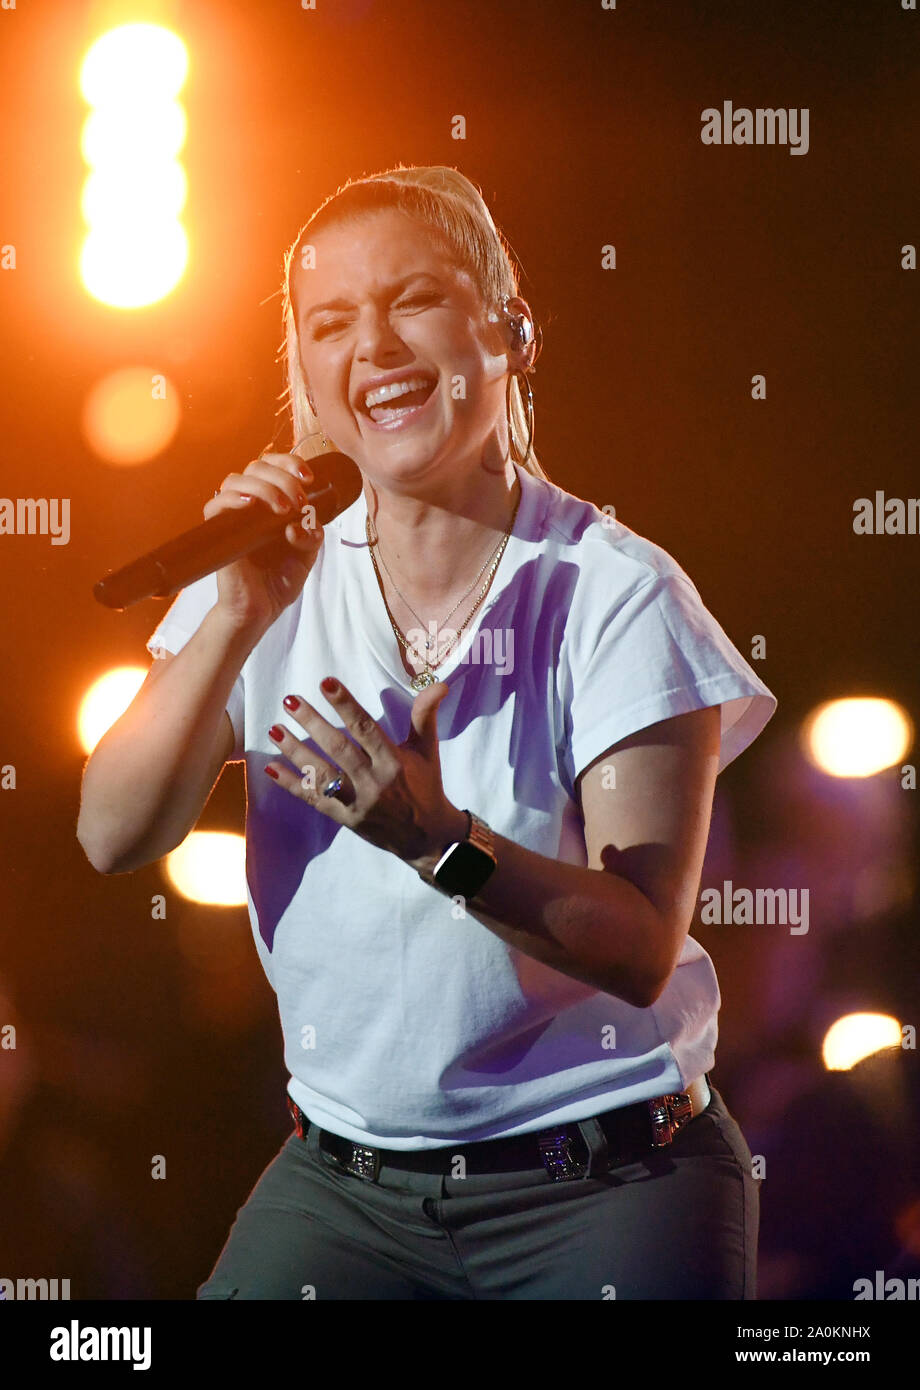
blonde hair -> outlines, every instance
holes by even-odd
[[[299,233],[285,257],[282,313],[284,339],[281,350],[286,362],[286,389],[294,439],[294,449],[306,459],[322,452],[319,423],[309,404],[299,351],[296,304],[292,276],[304,239],[336,222],[391,207],[425,224],[438,236],[451,259],[470,274],[488,308],[499,309],[503,297],[520,295],[518,275],[510,249],[496,226],[479,189],[458,170],[445,166],[401,166],[360,179],[349,180],[319,206]],[[520,458],[527,447],[527,414],[518,377],[513,376],[509,388],[511,438]],[[531,474],[548,480],[532,448],[524,466]]]

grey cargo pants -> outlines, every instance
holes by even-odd
[[[462,1178],[404,1171],[383,1164],[376,1182],[353,1175],[320,1145],[322,1131],[311,1124],[303,1140],[293,1133],[261,1176],[238,1214],[210,1277],[196,1292],[201,1300],[749,1300],[755,1298],[759,1192],[745,1138],[710,1080],[711,1103],[677,1133],[669,1146],[587,1178],[553,1182],[537,1157],[532,1169]],[[588,1124],[581,1133],[591,1147],[594,1132]]]

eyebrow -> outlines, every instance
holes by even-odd
[[[382,293],[382,297],[390,293],[397,294],[406,288],[412,282],[419,279],[430,279],[439,285],[443,284],[437,275],[430,272],[414,272],[386,289]],[[323,302],[314,306],[303,314],[304,323],[319,313],[326,311],[345,309],[352,307],[352,301],[344,298],[339,298]]]

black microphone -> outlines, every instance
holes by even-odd
[[[293,551],[283,534],[287,525],[301,519],[291,513],[279,514],[257,497],[244,507],[228,509],[192,528],[118,570],[109,572],[93,588],[94,597],[103,605],[121,610],[147,597],[169,598],[182,588],[248,554],[264,569],[277,564]],[[361,489],[357,467],[343,454],[328,452],[309,462],[314,471],[314,482],[306,491],[307,503],[315,509],[316,523],[323,526],[343,509],[340,491],[353,502]],[[341,485],[338,491],[328,475],[331,471]]]

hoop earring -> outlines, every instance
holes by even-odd
[[[506,410],[509,438],[509,447],[512,460],[521,466],[525,466],[530,456],[534,437],[534,411],[532,391],[526,373],[521,369],[514,369],[508,376],[506,386]],[[521,393],[526,403],[528,437],[527,438],[527,447],[522,457],[515,457],[515,446],[511,410],[511,386],[512,378],[522,377],[523,381],[523,387]]]
[[[307,391],[307,399],[311,412],[316,420],[321,436],[322,444],[321,446],[324,451],[328,449],[328,444],[322,424],[318,419],[315,403],[311,395]]]

